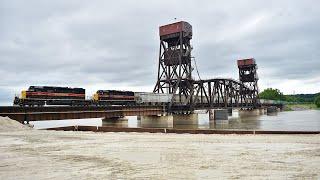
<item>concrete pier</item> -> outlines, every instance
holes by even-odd
[[[271,107],[267,107],[267,113],[274,113],[280,111],[277,109],[280,109],[274,106],[269,106]]]
[[[161,116],[141,116],[141,121],[140,119],[141,127],[153,127],[157,128],[164,127],[172,128],[173,126],[173,116],[171,115],[165,115]]]
[[[176,125],[198,125],[198,114],[194,113],[192,114],[174,114],[173,117],[173,124]]]
[[[255,116],[259,116],[261,114],[261,110],[259,109],[252,109],[250,110],[239,110],[239,116],[242,117]]]
[[[214,121],[215,120],[228,120],[228,110],[224,109],[215,109],[213,112]]]
[[[212,124],[212,123],[215,124],[227,124],[229,123],[228,118],[228,110],[226,109],[212,109],[210,110],[209,111],[209,123]]]
[[[123,127],[128,127],[128,119],[124,117],[114,117],[112,118],[103,118],[102,121],[102,126],[108,126]]]
[[[278,111],[279,113],[279,108],[278,108],[274,106],[269,106],[271,107],[267,107],[267,115],[276,115],[277,113]]]
[[[232,116],[233,110],[232,108],[228,108],[227,110],[228,112],[228,116]]]
[[[260,115],[264,115],[266,111],[264,108],[260,108],[259,111],[259,113]]]
[[[190,113],[192,114],[178,114],[159,116],[141,116],[140,119],[141,127],[166,127],[171,128],[175,126],[188,125],[193,125],[197,126],[198,124],[198,114],[194,113]]]

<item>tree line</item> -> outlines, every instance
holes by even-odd
[[[259,94],[259,99],[278,100],[290,102],[303,103],[314,103],[318,106],[316,107],[320,107],[320,93],[312,94],[303,94],[289,95],[285,95],[278,89],[268,88],[266,89],[260,93]]]

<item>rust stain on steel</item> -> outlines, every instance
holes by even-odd
[[[170,24],[164,25],[159,27],[159,35],[162,36],[163,36],[176,33],[182,32],[187,33],[191,33],[192,35],[192,27],[189,23],[184,21],[179,21],[181,22],[177,22]]]

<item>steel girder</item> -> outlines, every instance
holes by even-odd
[[[255,106],[253,99],[250,93],[247,93],[251,90],[240,82],[232,79],[222,79],[213,79],[201,80],[193,81],[193,92],[191,92],[191,95],[185,97],[189,103],[181,104],[182,105],[191,107],[188,109],[217,108],[228,108],[232,107],[245,108],[254,108]]]

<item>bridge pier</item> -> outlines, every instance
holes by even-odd
[[[161,116],[155,115],[152,115],[148,116],[141,116],[140,119],[141,119],[140,122],[141,127],[156,127],[154,128],[167,127],[172,128],[173,126],[173,116],[171,115],[165,115]]]
[[[227,110],[228,112],[228,116],[232,116],[233,111],[232,108],[228,108]]]
[[[192,113],[190,114],[174,114],[173,117],[173,124],[174,126],[179,125],[198,125],[198,114],[196,113]]]
[[[212,124],[210,123],[221,124],[227,124],[229,123],[228,118],[228,111],[230,110],[224,109],[210,109],[209,112],[209,123]],[[232,108],[231,111],[232,113]]]
[[[192,114],[177,114],[158,116],[141,116],[140,119],[140,123],[141,127],[164,127],[173,128],[174,126],[185,125],[198,125],[198,114],[194,113],[190,113]]]
[[[261,114],[263,111],[259,109],[252,109],[248,110],[239,110],[239,116],[242,117],[254,116],[258,116],[261,115]]]
[[[109,117],[107,118],[103,118],[102,121],[102,126],[109,126],[124,127],[128,127],[128,119],[124,117],[113,117],[109,118]]]
[[[267,114],[271,114],[276,113],[280,110],[277,109],[280,109],[275,106],[270,106],[268,107],[267,108]]]
[[[259,109],[259,115],[264,115],[266,112],[267,111],[263,108],[259,108],[258,111]]]

